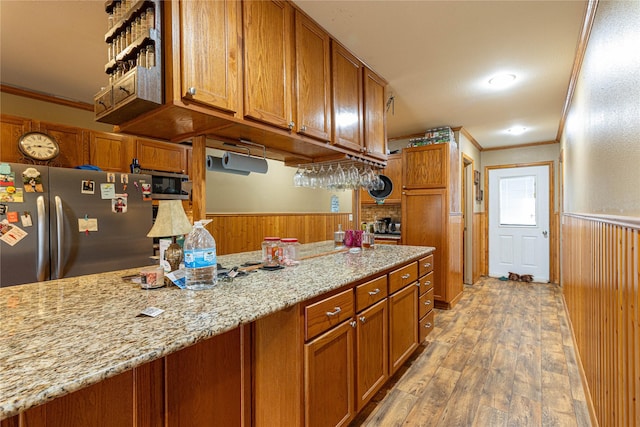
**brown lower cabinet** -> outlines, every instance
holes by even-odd
[[[243,355],[243,350],[249,346],[243,326],[235,329],[115,376],[28,410],[13,418],[3,421],[2,426],[39,427],[118,427],[137,426],[141,427],[184,426],[236,426],[249,425],[250,394],[245,382],[249,375],[248,359]]]
[[[432,292],[432,256],[400,266],[384,274],[379,274],[282,310],[230,331],[203,341],[95,384],[26,411],[1,423],[2,427],[135,427],[284,426],[346,426],[403,363],[407,360],[433,327]]]

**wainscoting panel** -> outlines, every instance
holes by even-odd
[[[640,260],[639,241],[640,219],[632,218],[577,215],[565,214],[562,219],[562,281],[566,306],[572,324],[574,336],[592,401],[591,409],[600,426],[640,426],[640,340],[639,315],[640,297],[639,290]]]
[[[217,251],[219,255],[249,251],[260,250],[263,238],[267,236],[288,237],[296,237],[302,244],[333,239],[333,232],[338,229],[338,224],[342,224],[343,231],[352,228],[352,223],[349,219],[349,213],[254,213],[250,214],[207,214],[205,218],[213,220],[206,227],[211,233],[216,241]]]

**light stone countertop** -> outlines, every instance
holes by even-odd
[[[301,257],[312,257],[301,261],[300,265],[276,271],[257,270],[232,282],[220,282],[215,289],[203,291],[182,290],[174,286],[152,290],[141,290],[139,285],[122,279],[124,275],[137,274],[140,268],[16,286],[0,289],[0,420],[27,409],[174,352],[197,342],[232,329],[316,296],[431,253],[435,248],[409,246],[377,245],[375,249],[356,254],[340,251],[320,256],[312,256],[333,251],[333,242],[322,242],[301,246]],[[247,261],[260,261],[260,251],[218,256],[218,263],[227,268],[238,266]],[[152,306],[166,310],[156,318],[136,316],[145,308]]]

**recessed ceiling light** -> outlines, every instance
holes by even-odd
[[[507,129],[507,133],[514,135],[520,135],[527,131],[527,127],[517,126],[515,127],[514,127]]]
[[[490,85],[494,87],[501,88],[505,87],[509,85],[515,81],[516,77],[514,74],[500,74],[493,77],[488,81]]]

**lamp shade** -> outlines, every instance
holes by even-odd
[[[191,231],[192,226],[187,217],[180,200],[159,200],[158,212],[153,225],[146,237],[160,237],[177,236],[187,234]]]

